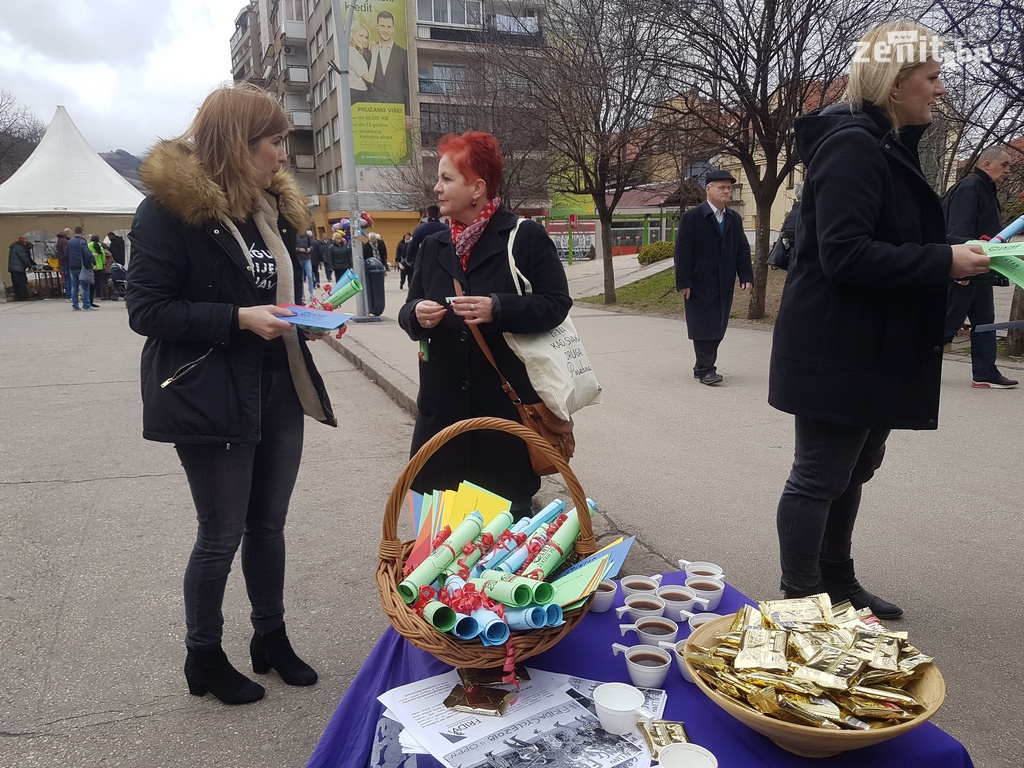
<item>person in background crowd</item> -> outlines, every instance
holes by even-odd
[[[57,234],[56,250],[58,261],[58,268],[63,279],[66,301],[71,302],[70,289],[70,278],[68,266],[67,247],[68,241],[72,237],[73,233],[70,228],[65,228],[62,232]]]
[[[726,171],[712,170],[706,174],[706,202],[688,210],[681,216],[674,251],[676,288],[684,297],[687,332],[695,351],[694,378],[704,385],[718,385],[724,380],[716,368],[718,349],[727,329],[737,276],[742,291],[749,292],[754,281],[748,243],[739,214],[727,207],[736,179]]]
[[[107,235],[112,258],[115,262],[123,266],[126,266],[126,244],[124,238],[113,232],[108,232]]]
[[[309,299],[313,298],[315,286],[312,268],[312,256],[314,248],[314,241],[311,230],[307,230],[305,233],[296,237],[296,250],[308,294]]]
[[[311,266],[314,279],[314,287],[319,287],[321,283],[320,271],[321,267],[325,262],[327,249],[330,240],[326,238],[324,239],[314,239],[311,261]]]
[[[74,237],[69,240],[67,248],[70,294],[73,311],[79,311],[78,299],[80,289],[83,310],[89,310],[97,308],[91,300],[91,284],[80,280],[83,268],[92,271],[94,263],[94,257],[84,236],[84,227],[76,226],[74,230]]]
[[[973,327],[995,322],[993,286],[1008,285],[1007,279],[995,271],[985,274],[949,282],[944,343],[949,344],[966,319],[971,322],[970,345],[972,368],[972,387],[982,389],[1012,389],[1020,383],[1001,374],[996,364],[997,342],[995,331],[976,333]],[[943,198],[948,243],[960,243],[995,236],[1002,228],[1002,220],[996,190],[1010,170],[1010,154],[1001,147],[993,146],[981,152],[976,167],[948,191]]]
[[[27,270],[35,265],[32,256],[32,244],[23,236],[9,245],[8,270],[11,276],[14,297],[14,301],[29,301]]]
[[[368,236],[367,242],[363,243],[362,250],[364,260],[373,257],[378,259],[387,271],[391,271],[387,259],[387,247],[379,233],[371,232]]]
[[[794,202],[790,210],[785,217],[781,227],[780,234],[769,255],[767,263],[771,268],[776,269],[788,270],[795,257],[796,232],[799,219],[803,182],[798,182],[794,188]]]
[[[440,210],[438,205],[429,205],[426,210],[427,220],[418,225],[414,230],[406,252],[410,285],[417,260],[419,248],[429,235],[448,230],[448,226],[440,221]]]
[[[107,298],[105,291],[107,279],[109,273],[106,269],[106,254],[100,241],[98,235],[90,235],[89,248],[94,258],[94,268],[95,282],[92,288],[92,294],[95,301]],[[97,308],[97,304],[93,303],[92,307]]]
[[[855,50],[874,51],[897,35],[922,41],[905,56],[853,58],[843,102],[796,119],[796,147],[807,168],[796,246],[798,257],[789,270],[774,331],[769,383],[769,405],[795,416],[794,462],[777,507],[776,524],[780,544],[781,588],[788,598],[826,591],[833,602],[850,600],[857,609],[868,608],[879,618],[892,619],[902,616],[902,608],[868,591],[858,582],[852,557],[852,536],[864,486],[882,464],[890,429],[937,429],[947,279],[985,273],[989,260],[979,247],[947,244],[942,206],[921,170],[917,145],[932,118],[932,105],[943,96],[939,59],[927,58],[936,48],[932,31],[908,21],[882,25],[867,32]],[[891,511],[893,538],[898,536],[912,510]]]
[[[407,277],[411,277],[411,273],[406,258],[409,242],[411,239],[411,233],[406,232],[396,248],[395,261],[400,278],[400,289],[404,288]]]
[[[274,668],[287,685],[310,686],[319,680],[316,671],[293,651],[284,623],[285,524],[303,450],[305,415],[330,426],[338,426],[330,401],[306,343],[313,337],[280,317],[294,314],[276,304],[300,302],[302,287],[294,248],[296,236],[309,226],[308,199],[286,169],[285,138],[292,128],[275,95],[246,84],[216,89],[206,98],[183,137],[159,142],[142,165],[141,177],[150,193],[137,209],[131,233],[133,256],[129,266],[128,303],[130,328],[146,338],[141,360],[144,439],[173,443],[191,489],[198,523],[195,541],[184,576],[186,679],[191,695],[211,693],[226,704],[245,704],[264,698],[265,689],[234,668],[222,648],[224,591],[238,547],[254,631],[248,648],[254,673],[263,674]]]
[[[340,231],[336,231],[330,244],[327,248],[327,279],[337,282],[347,270],[353,267],[352,248],[345,240],[344,236]]]
[[[463,419],[487,415],[520,422],[519,414],[470,329],[476,326],[485,338],[500,371],[525,403],[540,403],[524,366],[505,341],[502,333],[544,333],[563,322],[572,304],[565,274],[554,244],[541,224],[522,219],[512,247],[517,267],[532,285],[532,293],[518,295],[509,264],[507,248],[518,218],[497,197],[504,165],[497,140],[490,134],[471,130],[461,135],[447,135],[440,140],[438,182],[434,189],[442,212],[451,218],[451,226],[426,238],[420,250],[405,303],[399,311],[399,323],[412,340],[420,342],[418,410],[411,448],[411,455],[440,430]],[[531,499],[540,487],[540,478],[534,473],[525,443],[513,435],[492,431],[478,431],[457,436],[430,456],[412,485],[419,492],[456,487],[466,479],[512,501],[512,513],[517,519],[531,513]],[[465,295],[449,300],[458,281]]]

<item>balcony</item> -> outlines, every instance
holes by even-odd
[[[440,79],[421,76],[418,78],[419,84],[419,93],[430,95],[452,95],[464,92],[467,84],[462,80]]]
[[[279,32],[280,42],[298,43],[305,46],[307,41],[306,34],[306,24],[302,21],[284,21]]]
[[[293,90],[307,91],[310,83],[308,67],[293,66],[284,67],[283,74],[283,79],[286,86]]]
[[[312,115],[310,111],[301,110],[296,110],[289,113],[289,118],[292,124],[295,129],[311,129],[312,125]]]
[[[315,170],[315,159],[314,155],[304,154],[294,154],[289,156],[289,164],[298,170]]]
[[[490,43],[528,47],[535,47],[542,44],[543,36],[536,18],[532,17],[515,18],[511,17],[491,17],[483,28],[437,26],[423,23],[416,24],[416,39],[444,42],[450,42],[486,45]]]

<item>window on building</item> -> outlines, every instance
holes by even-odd
[[[333,142],[336,143],[341,140],[340,120],[338,116],[335,116],[332,120],[332,124]]]
[[[444,25],[478,27],[482,26],[482,15],[481,0],[417,0],[417,17],[419,21]]]
[[[328,41],[332,39],[334,34],[334,29],[333,12],[329,10],[324,20],[324,26],[326,30],[326,37]]]
[[[328,91],[334,91],[337,86],[337,74],[333,68],[328,70]]]
[[[443,135],[447,133],[461,133],[474,126],[469,126],[468,111],[465,105],[445,104],[430,104],[422,103],[420,107],[420,117],[422,140],[423,144],[434,144]]]
[[[315,7],[317,7],[319,3],[319,0],[310,0],[307,4],[307,9],[308,17],[312,17]]]
[[[304,21],[306,18],[305,0],[283,0],[283,8],[286,19],[294,21]]]
[[[312,64],[316,59],[318,53],[316,49],[315,40],[309,43],[309,49],[310,63]]]
[[[335,178],[335,190],[339,191],[345,188],[343,167],[339,165],[335,170],[334,174]]]
[[[318,53],[324,48],[324,31],[322,26],[316,30],[315,37],[316,45]]]

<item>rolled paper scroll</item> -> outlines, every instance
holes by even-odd
[[[545,606],[529,605],[521,608],[510,608],[505,610],[505,619],[510,629],[517,630],[539,629],[547,625],[548,616]]]
[[[551,535],[548,542],[531,563],[528,569],[523,575],[528,578],[542,581],[551,573],[573,552],[574,544],[580,533],[580,528],[577,509],[573,508],[554,534]],[[588,498],[588,513],[592,515],[596,507]]]
[[[397,587],[398,593],[407,604],[414,602],[419,593],[420,587],[433,583],[445,568],[458,557],[466,543],[474,540],[480,536],[483,525],[482,515],[475,511],[470,513],[462,523],[415,569]]]
[[[323,302],[336,309],[346,301],[354,296],[362,290],[362,285],[358,279],[354,279],[346,283]]]
[[[490,534],[491,538],[496,541],[501,534],[513,523],[513,518],[511,513],[507,511],[501,511],[484,527],[480,537],[473,542],[479,545],[481,539]],[[478,545],[471,553],[457,557],[445,570],[446,575],[458,573],[464,568],[472,568],[483,555],[483,549]]]
[[[498,543],[496,547],[482,557],[474,569],[474,576],[486,569],[495,567],[519,547],[519,543],[511,537],[506,540]],[[529,518],[523,518],[510,527],[507,532],[512,536],[521,533],[525,540],[525,532],[530,523]]]
[[[543,525],[549,523],[565,510],[566,504],[562,499],[555,499],[532,518],[531,517],[529,526],[523,531],[529,536],[531,535]]]
[[[468,640],[474,638],[481,632],[482,628],[476,618],[470,615],[455,612],[456,621],[451,631],[452,634],[462,640]]]
[[[473,611],[472,616],[479,623],[481,630],[477,636],[485,646],[492,646],[504,644],[510,636],[510,630],[508,624],[499,616],[495,612],[485,608],[480,608]]]
[[[546,626],[553,627],[559,626],[564,623],[563,610],[561,606],[552,602],[544,606],[546,613]]]
[[[494,570],[486,570],[479,577],[481,581],[488,582],[495,580],[514,585],[525,587],[529,592],[531,598],[528,602],[536,603],[542,605],[549,603],[554,598],[554,588],[549,582],[539,581]]]
[[[515,607],[521,607],[533,602],[533,592],[527,585],[519,583],[510,583],[497,578],[487,578],[481,577],[468,580],[468,584],[472,585],[493,600],[503,604]],[[492,571],[485,571],[484,573],[494,573],[506,576],[500,572]]]
[[[449,632],[455,626],[457,619],[455,611],[443,603],[435,599],[427,601],[424,605],[422,615],[425,620],[441,632]]]
[[[496,567],[496,570],[512,574],[519,570],[525,562],[529,561],[531,554],[537,553],[548,540],[546,533],[549,524],[545,523],[520,547]]]

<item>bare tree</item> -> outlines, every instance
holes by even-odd
[[[646,9],[638,7],[629,0],[549,0],[531,48],[515,35],[496,35],[483,54],[489,71],[504,71],[513,87],[504,89],[496,103],[508,116],[544,130],[551,192],[587,195],[593,200],[602,233],[605,303],[615,303],[616,291],[611,256],[611,221],[624,192],[647,183],[651,160],[658,146],[658,127],[652,120],[652,106],[666,96],[665,79],[658,66],[666,39],[659,20]],[[510,8],[508,19],[518,15]]]
[[[752,320],[764,317],[771,208],[779,190],[799,161],[794,142],[794,121],[797,116],[835,101],[841,96],[854,42],[869,25],[894,13],[898,0],[656,0],[654,7],[645,6],[668,31],[674,44],[665,51],[664,70],[673,75],[675,93],[687,96],[668,103],[699,130],[716,137],[724,152],[741,162],[756,206],[754,285],[747,314]],[[905,14],[908,4],[898,3]]]
[[[0,90],[0,183],[9,178],[24,162],[32,152],[43,136],[46,126],[25,107],[18,107],[14,96],[5,90]]]

